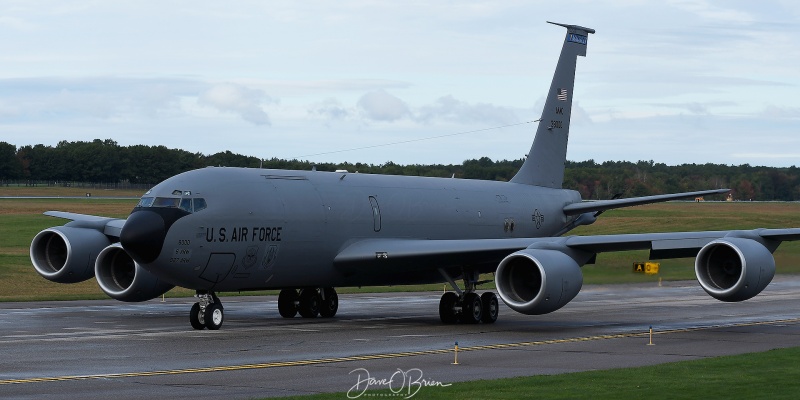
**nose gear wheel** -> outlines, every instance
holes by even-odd
[[[220,329],[224,321],[224,309],[219,299],[214,292],[198,292],[195,296],[200,300],[192,305],[189,315],[190,323],[194,329],[199,330],[206,328],[210,330],[216,330]]]

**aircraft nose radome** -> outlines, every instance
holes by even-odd
[[[157,213],[149,210],[140,210],[130,214],[120,233],[120,242],[123,247],[135,261],[141,264],[148,264],[154,261],[161,252],[166,235],[166,226],[164,218]]]

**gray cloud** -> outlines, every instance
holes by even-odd
[[[357,104],[367,118],[376,121],[394,121],[410,115],[410,111],[408,105],[399,98],[388,93],[382,89],[378,90],[372,91],[365,94],[360,98]]]
[[[436,100],[434,104],[421,107],[416,115],[416,119],[427,122],[433,119],[442,119],[466,123],[473,123],[478,122],[482,123],[506,125],[518,122],[518,117],[511,109],[495,106],[491,104],[483,103],[470,104],[456,99],[452,95],[447,95]]]
[[[255,89],[251,89],[240,85],[229,83],[221,83],[213,86],[204,92],[198,99],[198,103],[202,105],[210,106],[224,112],[231,112],[239,115],[245,120],[257,125],[270,125],[270,121],[268,115],[261,107],[262,104],[268,104],[274,101],[262,91]]]
[[[196,81],[176,79],[147,79],[104,77],[90,78],[21,78],[0,80],[0,115],[9,119],[57,120],[86,117],[97,118],[112,118],[136,115],[144,115],[152,118],[163,113],[179,112],[179,97],[196,94],[207,85]]]
[[[62,120],[89,117],[103,119],[133,117],[157,118],[163,116],[182,115],[186,113],[181,104],[182,98],[197,98],[198,104],[241,116],[244,120],[257,125],[269,125],[270,120],[262,105],[275,102],[262,91],[235,84],[225,83],[213,85],[199,80],[159,78],[84,77],[80,78],[21,78],[0,80],[0,116],[7,120]]]
[[[768,118],[783,119],[800,119],[800,107],[781,107],[773,105],[769,105],[761,112],[761,116]]]
[[[309,114],[321,116],[330,120],[341,120],[347,118],[351,113],[337,100],[332,98],[328,98],[323,101],[318,103],[312,104],[308,109]]]

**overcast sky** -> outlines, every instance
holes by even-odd
[[[800,2],[794,1],[385,1],[81,1],[0,1],[0,140],[19,145],[112,138],[121,145],[160,145],[208,154],[226,150],[262,158],[297,158],[320,162],[460,163],[469,158],[519,159],[528,151],[536,126],[528,122],[539,118],[566,29],[546,24],[546,20],[594,28],[598,33],[589,37],[587,57],[578,59],[569,160],[652,160],[668,164],[705,163],[800,166],[800,44]]]

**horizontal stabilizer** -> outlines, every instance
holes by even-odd
[[[728,193],[731,189],[717,189],[715,190],[710,190],[659,195],[621,199],[610,200],[588,201],[570,204],[563,208],[564,215],[576,215],[591,212],[603,211],[611,209],[662,202],[673,200],[689,199],[707,195]]]

